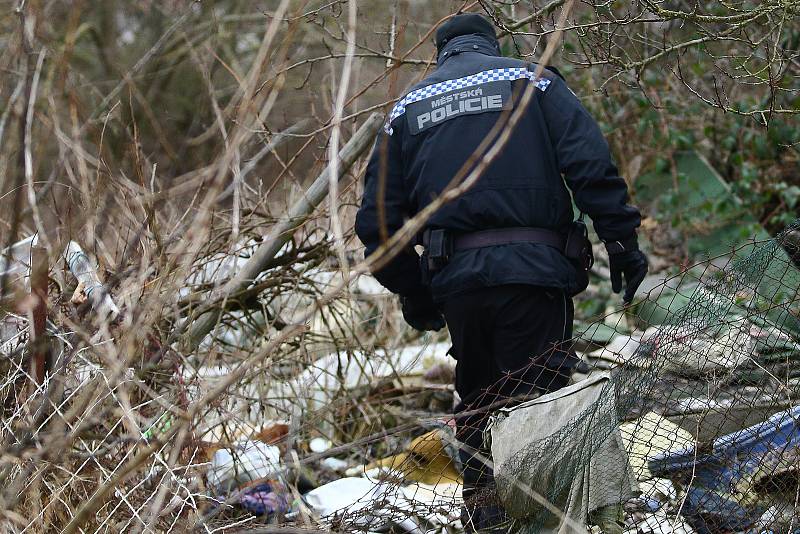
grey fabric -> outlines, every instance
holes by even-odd
[[[534,491],[563,511],[566,517],[583,526],[588,524],[590,514],[605,507],[623,503],[639,493],[637,481],[629,465],[616,421],[615,395],[610,385],[608,373],[602,373],[570,386],[509,409],[501,410],[492,420],[487,431],[491,439],[491,447],[499,498],[509,515],[522,524],[535,525],[535,532],[564,534],[575,531],[569,524],[547,510],[535,496]],[[596,431],[600,428],[614,428],[610,434]]]

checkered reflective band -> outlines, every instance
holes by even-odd
[[[550,84],[551,80],[543,77],[535,78],[535,73],[526,68],[518,67],[516,68],[505,68],[493,69],[457,79],[448,80],[423,87],[410,92],[395,105],[391,112],[388,120],[384,127],[385,132],[391,135],[393,131],[391,123],[406,112],[406,108],[412,104],[428,98],[459,90],[464,90],[478,85],[505,80],[512,81],[526,78],[535,82],[537,88],[544,92]]]

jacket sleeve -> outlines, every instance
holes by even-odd
[[[384,240],[394,235],[403,225],[406,219],[413,214],[408,204],[408,199],[405,191],[400,140],[401,133],[395,129],[393,136],[381,131],[377,139],[366,170],[364,192],[361,206],[357,214],[355,228],[357,235],[365,246],[365,257],[369,256],[383,244]],[[427,292],[428,288],[423,285],[418,255],[411,243],[403,249],[379,270],[373,270],[373,274],[378,281],[391,292],[403,295],[411,295]],[[378,198],[382,189],[382,204]],[[385,232],[382,236],[382,226]]]
[[[619,176],[617,168],[613,162],[608,145],[598,125],[561,78],[553,77],[552,82],[539,100],[558,162],[559,168],[572,192],[576,206],[592,219],[596,233],[605,242],[629,240],[634,237],[642,219],[638,209],[628,204],[629,196],[626,182]]]

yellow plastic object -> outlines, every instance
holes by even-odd
[[[433,430],[414,439],[404,452],[375,461],[366,466],[366,471],[376,468],[384,468],[400,473],[405,479],[426,484],[434,485],[442,483],[462,483],[462,478],[454,463],[445,450],[445,442],[446,436],[439,430]]]

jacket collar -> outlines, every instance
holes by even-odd
[[[474,34],[472,35],[463,35],[455,37],[448,42],[442,49],[439,54],[437,60],[437,66],[440,66],[448,59],[463,52],[475,52],[492,56],[500,56],[499,45],[497,41],[492,42],[490,39],[481,35]]]

